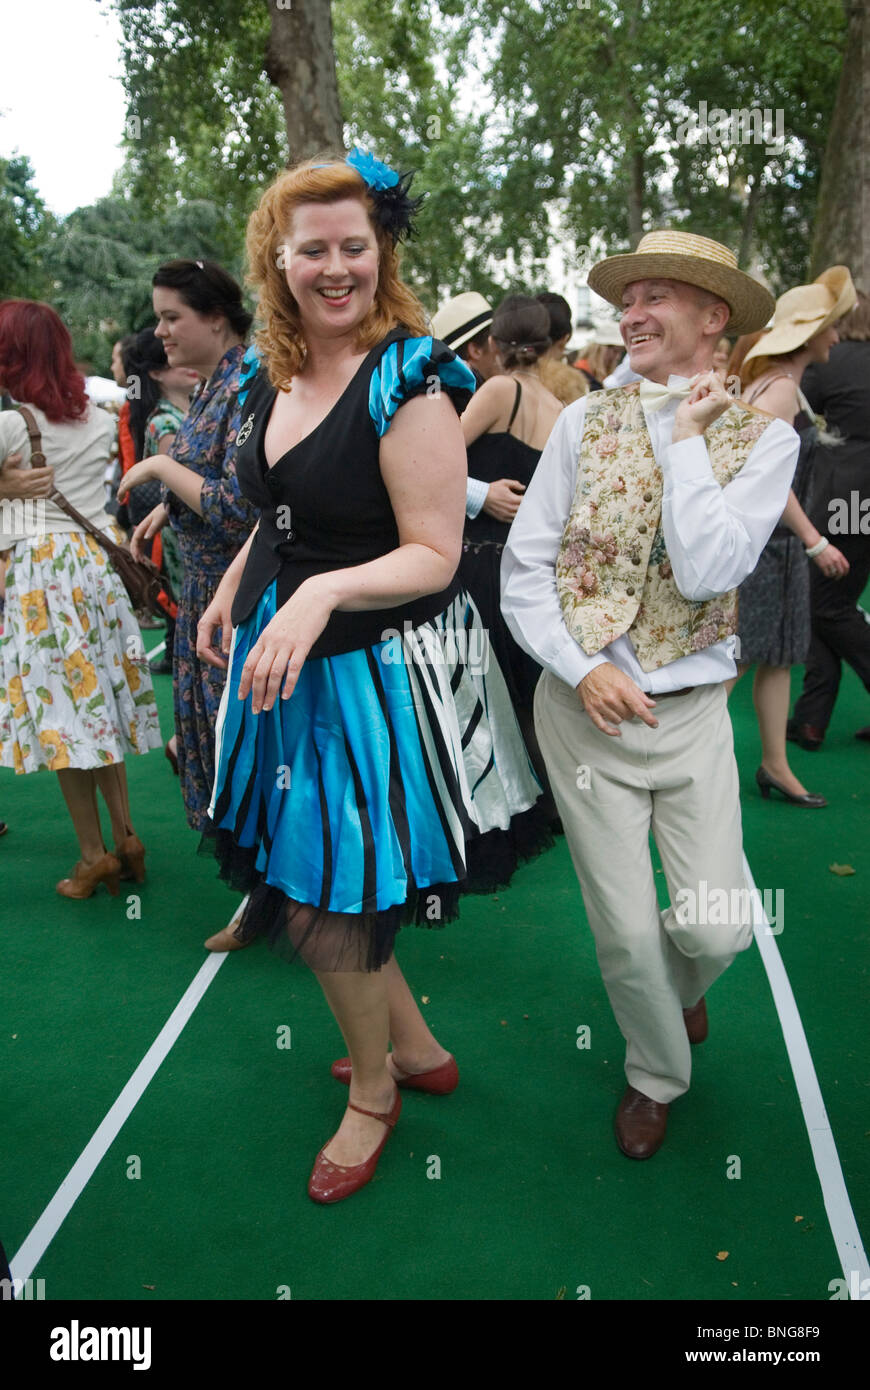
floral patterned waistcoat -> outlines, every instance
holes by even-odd
[[[647,672],[714,644],[737,631],[737,590],[707,601],[689,601],[676,586],[661,527],[663,477],[655,458],[636,383],[626,387],[592,393],[588,396],[575,493],[556,563],[557,590],[566,626],[587,655],[594,655],[625,632],[629,634],[642,669]],[[770,416],[735,403],[704,434],[714,477],[723,488],[741,469],[754,445],[772,421]]]

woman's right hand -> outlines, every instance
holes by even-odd
[[[141,561],[147,558],[142,548],[142,542],[152,539],[169,521],[169,510],[165,503],[159,503],[135,528],[131,537],[131,552],[134,558]]]
[[[221,669],[227,669],[232,635],[231,611],[234,594],[232,586],[227,585],[225,577],[198,623],[196,651],[197,657],[205,663]],[[220,629],[221,636],[219,650],[213,641],[216,629]]]
[[[482,510],[501,522],[510,524],[516,515],[526,487],[517,480],[507,479],[500,479],[490,484]]]

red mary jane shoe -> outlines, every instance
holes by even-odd
[[[450,1093],[458,1087],[459,1078],[458,1067],[452,1055],[448,1061],[435,1068],[423,1073],[405,1075],[396,1081],[399,1088],[441,1095]],[[331,1075],[345,1084],[350,1083],[352,1069],[351,1058],[345,1057],[334,1062],[331,1067]]]
[[[324,1147],[317,1156],[308,1185],[308,1195],[315,1201],[322,1204],[338,1202],[351,1195],[367,1184],[373,1177],[381,1154],[399,1117],[401,1109],[401,1096],[397,1088],[393,1107],[389,1113],[373,1112],[349,1102],[349,1108],[381,1121],[387,1128],[382,1140],[372,1155],[360,1165],[346,1166],[335,1164],[324,1156]]]

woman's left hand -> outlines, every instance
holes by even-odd
[[[161,458],[159,455],[135,463],[122,477],[117,494],[117,500],[121,503],[125,502],[130,491],[138,486],[155,479],[159,480],[161,475]]]
[[[287,699],[292,693],[305,660],[312,646],[323,631],[333,610],[334,603],[319,578],[306,580],[263,630],[243,665],[238,694],[241,700],[252,692],[252,709],[255,714],[272,708],[283,683],[282,698]]]

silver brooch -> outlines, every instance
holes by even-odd
[[[252,413],[240,428],[236,442],[237,447],[241,447],[249,437],[253,428],[254,415]]]

